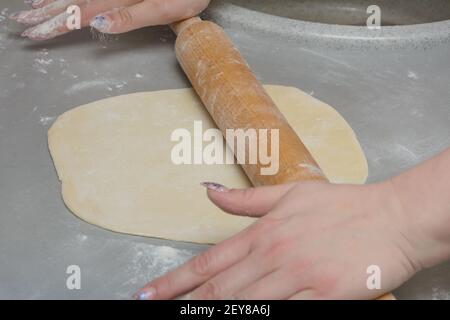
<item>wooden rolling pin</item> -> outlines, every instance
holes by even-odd
[[[243,58],[220,26],[196,17],[172,25],[172,29],[178,35],[175,48],[177,57],[184,71],[216,124],[225,137],[227,129],[279,129],[279,168],[278,173],[271,175],[261,175],[261,168],[266,166],[259,164],[242,164],[243,169],[254,186],[279,184],[301,180],[326,180],[320,168],[300,139],[256,78]],[[269,135],[267,150],[271,150],[270,139]],[[244,154],[248,154],[248,145]]]
[[[170,25],[178,36],[175,49],[177,58],[197,93],[215,122],[225,136],[227,129],[279,129],[279,146],[280,160],[278,173],[274,175],[260,175],[261,165],[242,165],[247,175],[254,186],[279,184],[302,180],[327,180],[320,168],[300,139],[256,78],[243,58],[222,29],[216,24],[196,17]],[[386,294],[378,300],[396,300],[392,294]]]

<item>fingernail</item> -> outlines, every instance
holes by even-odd
[[[109,31],[110,28],[112,24],[112,21],[107,17],[99,15],[92,19],[90,23],[90,26],[98,30],[98,31],[105,32]]]
[[[156,289],[154,288],[148,288],[133,295],[133,298],[137,300],[152,300],[156,295]]]
[[[25,11],[19,11],[14,13],[13,13],[9,15],[9,18],[13,20],[15,20]]]
[[[218,192],[226,192],[230,190],[226,187],[220,184],[212,182],[203,182],[200,184],[210,190]]]
[[[21,35],[21,37],[29,37],[29,35],[30,35],[34,28],[28,28],[30,29],[26,29]]]

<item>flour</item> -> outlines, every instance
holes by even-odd
[[[128,83],[124,81],[122,82],[121,82],[115,85],[116,89],[119,89],[120,90],[124,88]]]
[[[0,12],[0,22],[6,21],[8,14],[8,10],[10,9],[6,8],[3,8]]]
[[[303,163],[299,164],[299,167],[303,168],[310,172],[311,174],[316,175],[324,175],[321,169],[317,167],[310,164],[306,164]]]
[[[60,75],[65,76],[72,79],[78,79],[78,75],[75,74],[70,68],[70,66],[68,62],[64,58],[60,58],[56,61],[58,61],[59,66],[62,70]]]
[[[48,74],[48,67],[49,67],[54,63],[53,59],[49,58],[48,57],[49,53],[48,49],[42,48],[37,54],[37,58],[35,58],[32,65],[32,69],[36,72],[38,72],[44,74]]]
[[[408,70],[408,78],[415,80],[418,80],[419,79],[418,75],[414,72],[410,70],[409,72]]]
[[[434,287],[432,289],[432,300],[450,300],[450,292],[444,288]]]
[[[0,23],[5,22],[3,25],[2,30],[7,30],[7,21],[8,11],[9,9],[7,8],[5,8],[0,11]],[[0,33],[0,50],[2,50],[6,49],[6,44],[4,43],[8,41],[7,40],[6,32],[4,33]]]
[[[45,126],[51,123],[56,117],[42,116],[40,116],[40,123],[44,126]]]
[[[86,235],[80,234],[78,235],[77,236],[77,240],[79,244],[81,244],[87,241],[88,240],[88,236]]]
[[[111,87],[115,87],[118,89],[124,88],[123,87],[127,84],[124,82],[111,79],[100,78],[102,79],[98,79],[89,81],[83,81],[75,84],[70,87],[63,92],[67,95],[74,95],[86,90],[93,88],[103,88],[109,91],[113,91]]]
[[[53,18],[32,28],[25,31],[23,35],[28,37],[32,39],[45,39],[54,37],[59,34],[60,30],[64,27],[69,17],[68,13],[65,12]]]
[[[35,71],[45,74],[49,74],[48,73],[47,67],[52,65],[53,63],[53,59],[40,58],[36,58],[35,60],[34,58],[34,62],[32,66]]]
[[[158,246],[136,243],[128,250],[131,257],[130,263],[124,271],[128,279],[117,291],[116,298],[121,299],[129,299],[136,290],[143,286],[154,278],[161,276],[185,262],[194,255],[191,252],[166,246]]]

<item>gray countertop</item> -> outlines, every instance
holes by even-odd
[[[204,246],[117,234],[88,224],[78,219],[66,209],[60,195],[60,185],[48,151],[46,132],[56,116],[76,106],[104,98],[133,92],[188,87],[189,83],[178,66],[173,49],[174,36],[167,27],[149,28],[118,36],[98,37],[85,30],[43,43],[32,43],[19,37],[22,27],[6,19],[7,14],[23,8],[19,1],[3,0],[0,6],[0,288],[0,298],[58,298],[67,299],[78,298],[127,299],[140,286],[206,248]],[[400,48],[356,50],[352,48],[319,47],[259,31],[248,26],[241,28],[228,23],[220,20],[261,81],[265,83],[295,86],[334,106],[347,120],[355,130],[369,161],[371,182],[378,181],[396,174],[417,164],[450,146],[450,43],[441,41],[425,48]],[[398,298],[450,299],[450,263],[422,272],[396,291]],[[66,286],[66,268],[77,264],[81,269],[81,290],[68,290]],[[209,14],[214,17],[214,6]]]

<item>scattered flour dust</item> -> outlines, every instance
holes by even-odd
[[[46,126],[53,122],[53,120],[57,117],[41,116],[40,117],[40,123],[44,126]]]
[[[408,70],[408,78],[415,80],[418,80],[419,79],[418,75],[414,72],[410,70],[409,72]]]
[[[34,71],[44,74],[48,74],[48,69],[54,62],[54,60],[48,57],[49,53],[48,49],[41,49],[38,53],[36,58],[34,59],[32,67]]]
[[[124,272],[129,280],[122,284],[120,288],[116,291],[116,297],[119,299],[130,299],[130,289],[135,290],[144,285],[154,278],[158,277],[164,274],[182,264],[192,257],[194,254],[186,250],[181,250],[166,246],[156,246],[147,244],[137,243],[130,249],[131,260]]]
[[[99,79],[79,82],[71,86],[63,92],[67,95],[74,95],[85,90],[93,88],[103,88],[109,91],[112,91],[114,87],[119,90],[124,88],[127,84],[127,82],[110,79],[101,78]]]
[[[436,287],[433,287],[432,290],[432,300],[450,300],[450,293],[448,290]]]
[[[7,18],[9,14],[8,12],[9,10],[8,8],[4,8],[0,10],[0,23],[4,23],[1,30],[4,31],[2,30],[6,31],[7,29],[7,23],[6,23],[8,19]],[[6,34],[8,33],[4,32],[0,32],[0,50],[4,50],[6,47],[5,41],[6,42],[7,42],[6,38],[7,38]]]
[[[0,22],[6,21],[7,19],[9,9],[7,8],[3,8],[2,10],[1,8],[0,15]]]

